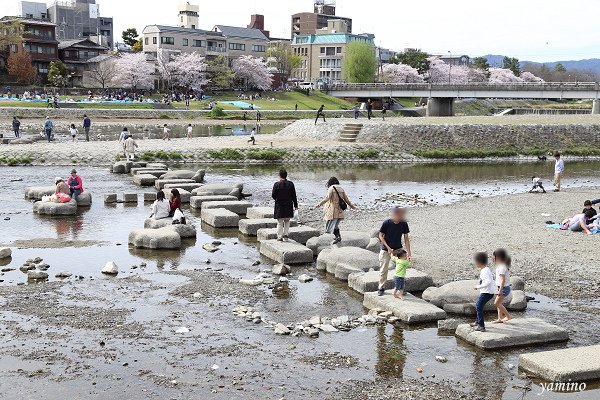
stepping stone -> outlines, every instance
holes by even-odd
[[[361,272],[379,268],[379,263],[378,256],[374,253],[362,248],[354,247],[343,247],[322,251],[317,258],[317,270],[325,270],[340,280],[347,281],[351,273]]]
[[[76,199],[77,205],[79,207],[90,207],[92,204],[92,196],[90,192],[89,191],[85,191],[79,195]]]
[[[119,174],[125,174],[130,172],[132,167],[133,163],[129,161],[121,161],[114,163],[110,169],[112,173]]]
[[[519,369],[523,370],[527,372],[550,382],[582,382],[600,380],[600,345],[587,346],[534,353],[521,354],[519,357]]]
[[[73,215],[77,213],[77,205],[76,201],[72,199],[70,202],[66,203],[44,202],[39,201],[33,204],[33,212],[43,215],[49,215],[53,216],[64,215]]]
[[[0,247],[0,259],[4,259],[9,258],[12,256],[12,251],[10,248],[6,247],[2,247],[1,249]]]
[[[207,209],[222,208],[230,211],[235,213],[239,215],[246,215],[247,210],[251,207],[251,203],[245,201],[241,201],[235,200],[237,201],[214,201],[204,202],[202,205],[202,209]]]
[[[56,187],[54,186],[42,186],[40,187],[30,187],[26,188],[25,193],[25,198],[29,200],[34,200],[38,201],[42,199],[42,197],[46,196],[50,196],[55,193]]]
[[[222,208],[208,209],[203,208],[201,212],[201,218],[203,222],[207,224],[216,228],[229,228],[238,227],[239,221],[239,215],[237,214]]]
[[[391,293],[386,293],[381,297],[375,292],[370,292],[364,294],[363,306],[371,310],[378,309],[385,311],[392,312],[394,316],[406,323],[411,324],[431,322],[446,319],[446,312],[435,306],[408,293],[405,294],[404,300],[394,298]]]
[[[379,240],[371,237],[371,232],[341,231],[342,241],[334,246],[337,247],[352,247],[369,248],[369,250],[379,252]],[[334,234],[324,234],[317,237],[312,238],[306,243],[307,247],[311,248],[316,256],[324,249],[332,247],[332,242],[334,239]]]
[[[172,226],[172,218],[167,218],[157,219],[149,218],[144,221],[144,228],[147,229],[159,229],[165,227]]]
[[[198,183],[203,182],[205,175],[205,171],[203,170],[191,171],[193,170],[172,170],[174,171],[169,171],[160,176],[160,179],[189,179],[193,180]]]
[[[165,169],[142,168],[135,168],[131,170],[131,176],[132,174],[135,179],[135,176],[140,175],[151,175],[158,179],[163,175],[164,175],[167,170]]]
[[[534,318],[521,318],[513,319],[506,323],[498,324],[486,323],[486,332],[474,331],[472,327],[468,324],[459,325],[456,331],[456,336],[469,343],[482,349],[489,350],[525,346],[539,345],[551,343],[568,341],[569,337],[567,330],[563,328],[548,323],[540,319]]]
[[[199,196],[194,195],[194,190],[192,190],[192,196],[190,199],[190,207],[196,209],[201,209],[203,202],[222,201],[238,201],[237,197],[227,195],[223,195]]]
[[[228,195],[236,197],[236,199],[241,199],[242,195],[243,188],[243,184],[232,185],[230,184],[208,184],[194,190],[192,193],[193,196],[199,196],[222,195]]]
[[[189,224],[178,224],[172,225],[172,218],[165,218],[157,220],[150,218],[145,220],[144,225],[144,229],[159,229],[169,227],[175,230],[179,234],[182,239],[191,238],[195,238],[197,235],[196,229],[193,225]]]
[[[274,208],[272,207],[252,207],[247,210],[247,214],[246,215],[248,219],[261,219],[270,218],[270,219],[274,218]]]
[[[104,203],[107,204],[113,204],[117,202],[117,194],[114,193],[104,194]]]
[[[295,241],[290,241],[282,242],[275,240],[268,240],[260,243],[260,253],[264,256],[280,264],[285,264],[289,265],[298,264],[304,264],[313,263],[313,252],[305,246]]]
[[[154,202],[156,199],[156,192],[147,192],[143,194],[144,203],[145,202]]]
[[[168,184],[164,185],[164,189],[175,189],[173,188],[181,189],[185,190],[191,193],[194,189],[201,187],[203,185],[200,183],[188,183],[186,184]]]
[[[190,202],[191,197],[191,193],[188,191],[178,187],[174,189],[176,189],[179,191],[181,199],[182,204],[186,204]],[[162,191],[164,192],[165,196],[166,199],[170,199],[172,189],[163,189]]]
[[[239,229],[242,234],[249,236],[256,236],[259,229],[276,228],[277,226],[277,220],[270,218],[266,218],[262,219],[243,219],[239,221]],[[290,223],[291,226],[297,226],[297,222],[292,220]]]
[[[299,243],[304,244],[311,238],[320,235],[320,230],[305,226],[291,227],[289,233],[289,238],[294,241]],[[259,229],[257,232],[257,240],[261,242],[269,240],[277,239],[277,228],[268,228],[266,229]]]
[[[133,176],[133,183],[139,186],[144,187],[154,186],[156,181],[159,179],[155,176],[150,174],[142,173],[144,174],[137,174]]]
[[[357,272],[353,273],[348,276],[348,286],[356,291],[360,293],[373,292],[377,291],[379,287],[379,271],[375,270],[374,271],[362,272]],[[405,281],[405,290],[408,292],[421,292],[429,287],[433,286],[433,279],[428,274],[410,267],[407,271]],[[392,262],[383,288],[387,290],[393,289],[395,285],[394,281],[395,269]]]
[[[158,249],[179,249],[181,246],[181,237],[175,229],[170,226],[158,229],[141,229],[130,232],[128,240],[129,244],[137,248]]]
[[[164,185],[169,184],[177,184],[192,183],[196,183],[196,182],[190,179],[168,179],[162,180],[164,179],[159,179],[155,181],[155,189],[160,190],[164,189]]]
[[[472,288],[478,284],[478,280],[463,280],[448,283],[438,288],[434,287],[430,287],[423,292],[422,298],[443,309],[449,313],[469,316],[476,315],[475,304],[479,295],[479,291]],[[512,290],[510,295],[502,301],[508,310],[515,311],[521,311],[526,309],[527,303],[525,293],[521,290]],[[514,281],[516,287],[523,287],[522,279],[517,277],[511,277],[511,285]],[[487,311],[492,311],[496,310],[493,299],[483,308]]]
[[[123,193],[123,202],[126,203],[137,203],[138,201],[138,197],[137,193]]]

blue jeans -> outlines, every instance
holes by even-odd
[[[476,303],[476,310],[477,314],[476,321],[477,325],[481,327],[485,327],[484,316],[484,308],[485,304],[491,300],[494,296],[494,294],[486,293],[480,293],[479,297]]]
[[[404,290],[405,284],[405,278],[396,276],[394,278],[395,286],[395,290]]]
[[[79,189],[72,189],[70,190],[71,194],[71,197],[76,200],[77,200],[77,197],[81,194],[81,190]]]
[[[52,129],[46,129],[45,131],[48,142],[51,142],[52,133]]]

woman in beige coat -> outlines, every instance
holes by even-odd
[[[339,181],[335,176],[329,179],[327,185],[328,189],[326,197],[315,205],[315,209],[325,204],[324,220],[326,221],[326,232],[334,234],[335,238],[332,244],[339,243],[342,239],[340,234],[339,225],[344,218],[344,211],[340,203],[345,202],[346,205],[352,209],[357,209],[348,198],[344,190],[340,185]]]

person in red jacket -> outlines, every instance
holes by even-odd
[[[79,194],[83,193],[84,191],[82,185],[82,180],[77,174],[77,170],[73,169],[67,183],[70,189],[71,197],[76,200]]]
[[[169,216],[171,216],[172,217],[177,209],[181,208],[181,199],[179,191],[176,189],[172,189],[171,192],[170,208],[170,212]]]

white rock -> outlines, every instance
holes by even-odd
[[[188,333],[191,331],[186,327],[180,327],[176,329],[175,333],[182,334]]]
[[[205,250],[209,252],[215,252],[219,250],[219,247],[216,246],[211,243],[207,243],[202,246],[202,248]]]
[[[48,275],[47,273],[42,271],[32,270],[27,273],[27,276],[29,280],[43,280],[48,279]]]
[[[325,332],[331,333],[334,332],[338,332],[338,329],[337,329],[333,326],[329,324],[321,324],[319,327],[319,329]]]
[[[291,333],[289,329],[284,325],[280,323],[277,323],[274,329],[275,334],[282,335],[288,335]]]
[[[117,275],[118,273],[118,269],[117,265],[114,262],[110,261],[112,262],[107,262],[101,271],[104,274],[113,275]]]
[[[73,275],[71,273],[67,271],[60,271],[62,272],[58,272],[55,276],[57,278],[67,278]]]
[[[312,277],[306,274],[303,274],[298,277],[299,282],[304,283],[306,283],[312,281],[313,279]]]
[[[277,264],[279,265],[274,265],[272,269],[272,273],[276,275],[286,275],[290,273],[291,271],[291,267],[285,264]]]
[[[263,284],[264,280],[264,278],[256,278],[254,279],[240,279],[239,282],[240,284],[252,286],[257,286]]]

